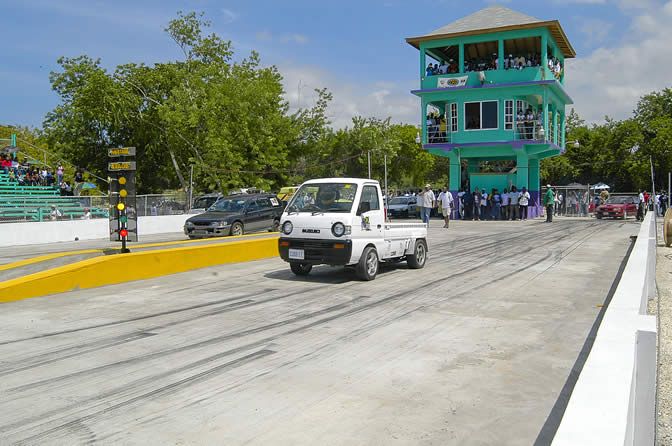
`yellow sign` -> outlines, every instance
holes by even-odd
[[[124,147],[122,148],[108,148],[108,156],[112,157],[127,156],[135,156],[136,152],[136,148],[134,147]]]
[[[136,162],[134,161],[129,161],[127,162],[114,162],[108,163],[108,170],[111,171],[117,171],[136,170]]]

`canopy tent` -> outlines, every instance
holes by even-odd
[[[591,189],[598,190],[606,190],[610,189],[610,186],[604,183],[599,183],[591,187]]]

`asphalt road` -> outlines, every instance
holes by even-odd
[[[385,268],[374,282],[357,282],[352,271],[320,266],[306,279],[294,277],[282,260],[275,259],[212,267],[177,275],[0,304],[0,444],[253,445],[532,445],[552,409],[613,281],[638,225],[634,222],[559,219],[551,225],[540,222],[456,222],[446,231],[435,221],[430,231],[428,264],[423,270],[410,270],[403,264]]]

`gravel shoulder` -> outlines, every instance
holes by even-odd
[[[657,403],[658,407],[658,425],[657,444],[662,445],[672,444],[672,248],[665,247],[662,241],[662,223],[658,228],[660,237],[657,252],[656,277],[658,292],[655,300],[650,301],[649,309],[650,314],[656,314],[659,307],[659,355],[658,362],[659,366]]]

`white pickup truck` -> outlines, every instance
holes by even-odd
[[[288,204],[281,218],[279,248],[281,258],[290,263],[291,270],[298,275],[308,275],[313,265],[321,264],[355,266],[357,275],[364,280],[374,280],[377,274],[380,262],[394,263],[405,260],[411,268],[422,268],[426,262],[428,250],[426,239],[427,229],[425,223],[386,223],[380,184],[376,180],[349,178],[326,178],[307,181],[301,185]]]

